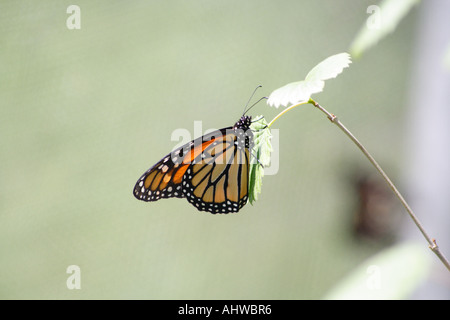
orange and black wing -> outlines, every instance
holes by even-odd
[[[248,195],[248,181],[250,160],[249,154],[253,141],[253,136],[247,126],[238,126],[239,122],[234,126],[215,131],[197,139],[177,149],[166,156],[142,175],[135,185],[134,194],[136,198],[145,201],[154,201],[164,198],[176,197],[185,198],[200,211],[207,211],[213,213],[222,213],[237,212],[247,203]]]
[[[187,170],[183,182],[183,191],[188,201],[200,211],[207,211],[213,213],[221,213],[238,212],[247,202],[248,197],[249,155],[249,150],[243,144],[239,143],[239,139],[234,130],[230,129],[205,148],[203,152]]]
[[[142,175],[137,182],[134,189],[134,194],[137,199],[145,201],[156,201],[162,198],[167,198],[176,197],[181,198],[185,197],[182,189],[183,183],[183,178],[187,170],[192,164],[194,159],[203,153],[204,149],[209,145],[214,142],[215,136],[219,137],[221,133],[216,131],[216,136],[211,134],[197,139],[175,150],[167,155]]]

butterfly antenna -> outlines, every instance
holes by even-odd
[[[250,102],[257,90],[258,89],[261,87],[262,87],[262,85],[258,85],[254,90],[246,104],[243,111],[243,115],[245,115],[245,114],[248,110],[246,111],[247,108]]]
[[[245,111],[243,115],[244,115],[258,103],[262,100],[264,99],[268,99],[268,97],[263,97],[261,98],[257,101]]]

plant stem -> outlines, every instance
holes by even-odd
[[[269,129],[273,123],[284,114],[292,109],[301,105],[309,103],[308,101],[305,101],[291,106],[285,109],[276,116],[275,117],[267,126]]]
[[[330,113],[316,102],[312,99],[310,99],[309,102],[310,103],[327,115],[328,119],[342,130],[356,145],[363,153],[382,176],[389,186],[394,193],[398,198],[426,240],[429,244],[429,248],[433,251],[447,268],[450,272],[450,263],[442,253],[439,248],[437,244],[435,239],[431,238],[425,230],[415,214],[401,194],[393,183],[380,166],[371,155],[365,148],[356,138],[339,120],[336,116]],[[296,106],[292,106],[291,108]],[[288,109],[284,110],[287,111]]]

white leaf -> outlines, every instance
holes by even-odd
[[[334,55],[324,60],[313,68],[308,74],[304,80],[290,83],[276,90],[271,93],[267,102],[271,106],[277,107],[282,106],[286,107],[290,104],[294,105],[309,100],[312,94],[317,93],[322,91],[325,85],[324,81],[335,77],[342,72],[344,68],[348,67],[351,62],[350,55],[347,53],[342,53],[340,54]]]
[[[341,53],[329,57],[321,62],[310,71],[304,80],[310,81],[317,80],[326,80],[334,78],[342,72],[344,68],[348,67],[351,62],[351,56],[347,53]]]

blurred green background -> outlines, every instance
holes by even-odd
[[[298,108],[277,121],[273,127],[280,130],[280,166],[278,174],[264,177],[262,194],[254,206],[248,205],[237,214],[215,215],[198,211],[184,200],[175,199],[149,203],[137,201],[132,194],[134,184],[143,172],[171,150],[179,141],[170,141],[174,129],[185,128],[193,132],[193,122],[201,119],[204,129],[231,126],[241,115],[243,107],[254,88],[263,85],[257,95],[266,95],[289,82],[301,80],[312,67],[330,55],[346,51],[367,16],[366,9],[373,1],[170,1],[1,1],[0,6],[0,129],[1,137],[0,202],[0,299],[315,299],[323,297],[339,280],[361,262],[381,249],[385,245],[355,237],[351,227],[358,200],[351,182],[358,170],[373,172],[357,149],[318,111],[309,106]],[[394,37],[387,38],[334,80],[326,82],[325,92],[315,96],[317,101],[337,115],[366,145],[395,180],[402,158],[402,125],[399,120],[403,111],[416,14],[415,10],[399,25]],[[72,3],[81,7],[81,30],[68,30],[66,8]],[[66,285],[68,265],[78,265],[81,269],[81,290],[69,290]],[[250,112],[271,119],[280,111],[261,103]]]

